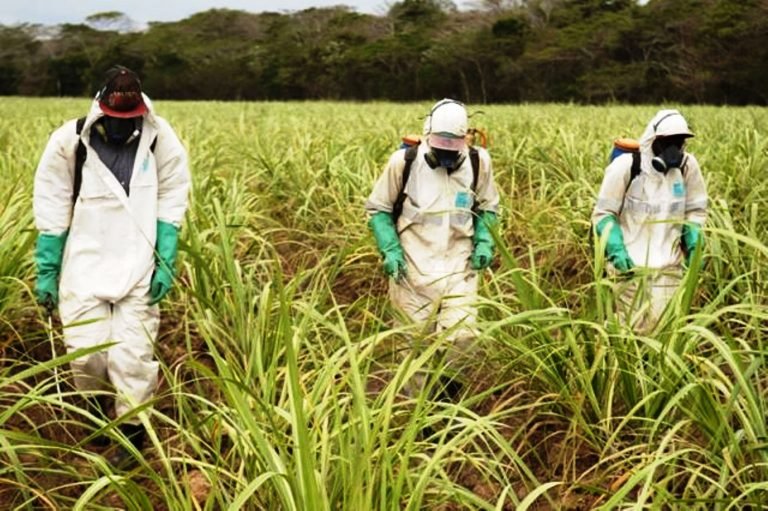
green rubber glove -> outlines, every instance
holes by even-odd
[[[383,267],[386,274],[398,281],[406,276],[407,268],[401,244],[391,214],[386,212],[379,212],[372,215],[368,223],[369,227],[372,231],[378,247],[383,259]]]
[[[617,217],[610,215],[601,220],[596,227],[598,237],[601,237],[605,230],[609,228],[606,250],[606,257],[620,273],[624,273],[629,272],[635,265],[628,253],[625,246],[622,232]]]
[[[37,277],[35,291],[37,302],[51,311],[59,303],[58,287],[64,249],[66,242],[68,230],[60,235],[55,235],[40,233],[38,236],[35,251],[35,261],[37,269]]]
[[[682,227],[682,233],[681,238],[682,246],[685,256],[685,260],[684,265],[686,268],[690,267],[691,260],[692,260],[696,251],[700,250],[703,245],[703,236],[700,225],[694,223],[692,224],[684,224]]]
[[[473,251],[470,258],[471,268],[475,270],[483,270],[489,267],[493,259],[495,243],[491,234],[491,228],[496,225],[497,219],[496,214],[490,211],[480,211],[474,218]]]
[[[178,246],[178,228],[172,224],[157,220],[157,234],[155,260],[155,271],[152,278],[150,289],[150,304],[153,305],[159,302],[171,289],[175,273],[175,268]]]

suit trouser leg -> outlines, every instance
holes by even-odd
[[[412,286],[409,280],[398,283],[392,282],[389,289],[389,294],[392,304],[406,317],[408,321],[422,331],[411,334],[407,345],[404,349],[398,349],[395,358],[400,364],[410,357],[417,355],[422,338],[435,331],[436,304],[434,300],[420,290]],[[405,384],[404,391],[408,396],[414,397],[421,393],[426,383],[426,378],[424,372],[418,371],[409,382]],[[395,322],[395,326],[402,326],[404,322],[398,319]]]
[[[418,288],[411,286],[407,282],[399,284],[392,284],[390,288],[390,297],[394,305],[407,316],[410,321],[423,327],[424,334],[439,332],[445,332],[446,348],[445,357],[449,364],[458,370],[465,367],[472,359],[472,343],[477,338],[476,321],[477,276],[475,272],[468,272],[445,281],[440,281],[426,288]],[[420,373],[415,376],[411,390],[423,388],[425,377]],[[408,352],[400,352],[400,361],[404,360],[413,350],[417,341],[411,341]]]
[[[154,345],[159,329],[159,306],[149,305],[146,290],[137,290],[114,305],[112,321],[113,336],[116,344],[109,349],[108,358],[108,371],[109,377],[117,393],[116,412],[118,417],[152,398],[158,383],[159,363],[154,360]],[[128,422],[139,423],[138,418]]]
[[[61,302],[59,308],[63,326],[63,338],[67,351],[71,353],[79,349],[89,348],[109,342],[111,334],[111,304],[94,298],[83,300],[72,297]],[[108,379],[107,366],[108,353],[104,350],[99,352],[84,355],[74,360],[70,364],[73,374],[75,389],[82,391],[91,391],[106,390],[110,388]]]
[[[660,271],[656,274],[641,276],[621,284],[620,290],[617,301],[617,305],[620,321],[631,326],[637,334],[646,335],[654,330],[670,301],[676,293],[682,279],[681,271],[674,269]]]
[[[149,305],[147,291],[144,287],[135,291],[117,303],[113,304],[93,298],[82,300],[70,299],[61,303],[60,312],[64,326],[64,342],[69,352],[109,342],[116,343],[105,351],[82,356],[71,362],[75,387],[79,390],[106,390],[113,387],[117,394],[115,409],[118,417],[150,399],[157,388],[159,365],[153,358],[153,347],[159,328],[159,309],[157,305]],[[135,417],[128,422],[139,423]]]
[[[452,282],[441,302],[438,317],[438,331],[445,331],[447,340],[449,341],[446,356],[447,362],[457,370],[461,370],[477,362],[475,344],[478,334],[476,326],[477,322],[477,310],[476,306],[478,278],[476,272],[468,272]]]

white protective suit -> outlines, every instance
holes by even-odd
[[[78,143],[75,119],[66,123],[52,134],[36,171],[33,202],[36,226],[43,233],[59,235],[68,230],[59,284],[59,308],[64,330],[64,341],[69,351],[110,342],[117,343],[107,350],[79,358],[71,363],[77,388],[83,390],[106,389],[109,381],[117,391],[116,412],[119,416],[152,397],[157,385],[158,364],[153,358],[153,345],[159,328],[159,310],[157,305],[149,305],[149,288],[155,265],[154,252],[157,220],[180,226],[187,208],[190,179],[185,149],[167,121],[154,115],[149,98],[143,96],[147,107],[130,183],[129,196],[89,143],[92,124],[103,115],[97,100],[93,103],[82,130],[81,139],[87,150],[79,196],[73,205],[73,190],[75,153]],[[155,151],[149,147],[156,138]]]
[[[463,352],[475,336],[477,285],[477,272],[471,269],[469,259],[473,249],[473,204],[477,202],[477,210],[497,212],[499,199],[494,181],[490,156],[485,149],[479,148],[479,168],[477,190],[472,192],[473,173],[470,158],[466,157],[461,166],[450,174],[442,167],[430,168],[423,155],[430,150],[426,141],[422,141],[412,165],[405,189],[407,196],[396,226],[407,264],[407,277],[398,282],[391,280],[389,293],[393,304],[404,312],[413,322],[422,323],[433,320],[438,331],[451,329],[447,336],[458,353]],[[400,190],[405,162],[405,149],[400,149],[391,156],[382,176],[377,181],[365,205],[367,213],[391,212]]]
[[[669,301],[681,282],[684,257],[681,244],[681,231],[683,223],[692,222],[703,226],[707,216],[708,198],[705,184],[698,162],[692,154],[685,152],[682,168],[671,168],[665,174],[654,169],[651,163],[653,157],[652,144],[657,137],[680,135],[692,135],[683,116],[675,110],[660,110],[648,124],[640,140],[641,173],[629,184],[632,161],[632,154],[624,154],[615,159],[607,168],[592,216],[593,225],[597,225],[605,216],[614,215],[619,221],[627,250],[635,265],[652,270],[644,277],[636,277],[627,283],[618,300],[619,311],[624,320],[630,323],[638,333],[647,333],[654,328]]]

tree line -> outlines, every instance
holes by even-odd
[[[471,102],[569,101],[582,103],[675,101],[683,103],[768,104],[768,3],[764,0],[651,0],[641,6],[636,0],[480,0],[471,11],[460,11],[448,0],[405,0],[393,3],[385,15],[359,14],[349,7],[313,8],[291,13],[254,13],[223,9],[208,10],[176,22],[154,22],[141,32],[128,30],[125,16],[118,12],[97,13],[84,23],[47,27],[31,25],[0,26],[0,95],[66,96],[93,95],[101,81],[104,70],[117,62],[138,71],[150,97],[169,99],[264,100],[321,99],[356,100],[420,100],[448,96]]]

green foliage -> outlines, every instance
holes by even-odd
[[[695,261],[660,326],[649,336],[635,336],[615,320],[611,279],[603,277],[602,251],[587,242],[588,220],[613,135],[639,135],[656,106],[490,105],[474,121],[490,132],[495,175],[501,196],[500,226],[492,231],[500,256],[481,284],[479,335],[483,365],[476,376],[459,375],[468,390],[452,403],[436,399],[437,377],[452,370],[437,360],[445,336],[424,336],[410,326],[393,327],[377,252],[361,205],[401,134],[418,130],[430,103],[256,102],[155,102],[188,147],[194,183],[190,210],[181,233],[178,281],[163,305],[163,332],[156,345],[163,383],[151,407],[140,411],[151,437],[134,471],[116,473],[91,440],[97,433],[125,443],[114,422],[91,414],[68,384],[70,376],[59,333],[33,304],[32,173],[51,129],[88,109],[88,101],[6,98],[0,105],[0,174],[0,255],[0,502],[12,509],[226,509],[367,510],[474,509],[761,509],[768,495],[766,362],[768,358],[768,180],[768,109],[691,106],[683,109],[698,135],[688,143],[706,177],[711,203],[703,270]],[[424,351],[396,364],[387,355],[409,336],[427,342]],[[402,391],[418,374],[426,375],[427,389],[414,398]]]
[[[16,27],[8,27],[0,26],[0,95],[7,95],[14,94],[21,90],[24,78],[30,67],[29,56],[37,52],[40,45],[30,32],[29,27],[24,26]]]
[[[394,4],[389,11],[389,17],[393,20],[395,32],[401,34],[412,32],[431,32],[436,30],[439,26],[447,17],[447,9],[455,10],[455,6],[448,2],[437,0],[405,0]]]
[[[85,25],[67,25],[41,39],[39,27],[0,27],[0,94],[65,95],[92,95],[106,69],[118,62],[135,69],[143,76],[147,92],[153,97],[184,99],[385,99],[412,100],[451,96],[470,102],[550,101],[555,100],[595,103],[610,101],[655,102],[667,100],[702,103],[767,104],[768,50],[764,37],[768,26],[768,3],[757,1],[654,0],[640,5],[632,0],[517,1],[485,0],[473,11],[459,11],[449,0],[405,0],[393,3],[385,16],[358,14],[346,7],[313,8],[293,13],[255,13],[216,8],[173,23],[152,23],[145,32],[132,32],[119,28],[129,22],[119,11],[94,14],[86,21],[105,30],[95,30]]]

